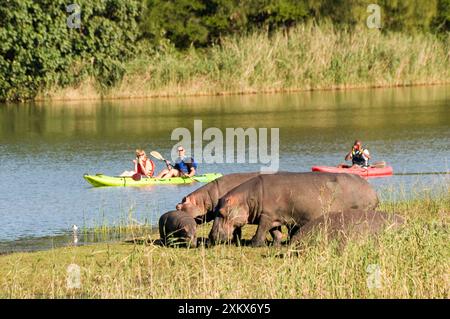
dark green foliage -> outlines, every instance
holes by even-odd
[[[66,12],[67,1],[59,0],[3,0],[0,9],[0,100],[23,100],[33,98],[40,89],[54,85],[63,86],[76,83],[88,75],[95,77],[102,87],[110,86],[122,77],[124,70],[122,63],[133,56],[138,29],[137,20],[141,10],[141,1],[133,0],[114,0],[96,1],[78,0],[77,4],[81,7],[81,28],[70,29],[66,23],[71,13]]]
[[[166,38],[176,43],[182,47],[186,47],[192,43],[197,45],[205,43],[208,36],[208,30],[204,22],[201,17],[204,16],[205,6],[200,0],[179,0],[175,1],[169,0],[151,0],[147,2],[147,9],[144,13],[142,28],[144,34],[154,40],[158,40],[162,38]]]
[[[437,13],[435,18],[433,22],[433,28],[437,31],[441,32],[443,31],[447,31],[447,33],[450,29],[450,0],[438,0]]]
[[[279,28],[289,29],[295,25],[295,24],[303,22],[314,17],[307,0],[248,0],[245,2],[247,7],[246,11],[249,24],[247,29],[251,30],[258,29],[263,29],[268,31],[269,33]]]
[[[141,28],[143,35],[154,41],[158,41],[164,38],[170,40],[177,48],[186,48],[192,45],[197,46],[204,46],[220,42],[220,37],[226,35],[240,33],[261,28],[265,28],[269,30],[274,30],[279,27],[289,28],[297,23],[306,20],[310,11],[308,0],[187,0],[146,0],[146,7]]]
[[[146,8],[142,20],[141,29],[144,36],[156,42],[164,38],[170,40],[177,48],[186,48],[192,45],[197,46],[204,46],[218,41],[222,35],[241,31],[247,22],[239,0],[146,0]]]
[[[372,12],[367,12],[368,4],[377,3],[381,9],[381,23],[383,32],[399,31],[413,33],[433,30],[448,31],[450,0],[382,0],[376,1],[368,0],[199,0],[146,0],[146,8],[141,26],[142,35],[157,43],[162,39],[167,39],[178,48],[186,48],[192,45],[199,47],[219,43],[221,35],[236,34],[257,30],[265,30],[269,34],[273,31],[280,28],[288,30],[295,25],[310,20],[330,20],[338,27],[346,27],[365,26],[367,19]]]
[[[383,11],[382,20],[383,28],[387,29],[390,31],[401,31],[406,32],[429,31],[433,19],[436,15],[437,4],[438,0],[429,0],[425,1],[421,0],[385,0],[381,1],[378,1]]]
[[[120,81],[125,71],[124,63],[131,59],[143,42],[155,47],[163,43],[165,47],[182,49],[220,44],[224,36],[264,30],[270,37],[272,31],[282,28],[289,37],[289,31],[294,25],[310,21],[331,20],[336,27],[350,29],[357,26],[364,27],[370,13],[366,11],[369,4],[375,3],[380,5],[382,32],[400,32],[413,33],[430,31],[445,34],[450,29],[450,0],[242,0],[76,0],[81,9],[81,29],[69,29],[66,22],[71,13],[66,12],[66,6],[72,1],[54,0],[0,0],[0,100],[19,100],[32,99],[38,91],[50,87],[74,85],[89,76],[95,78],[100,88],[105,89]]]

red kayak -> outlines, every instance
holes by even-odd
[[[364,177],[376,177],[389,176],[393,174],[393,168],[390,166],[386,166],[382,168],[373,167],[365,168],[360,167],[352,168],[341,168],[329,166],[312,166],[312,171],[324,172],[333,173],[344,173],[355,174]]]

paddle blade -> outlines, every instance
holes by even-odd
[[[165,160],[163,156],[158,152],[157,151],[153,151],[149,153],[151,154],[150,155],[159,160],[163,161]]]
[[[141,179],[141,174],[137,173],[133,175],[132,174],[132,179],[135,181],[140,181]]]
[[[386,167],[386,162],[382,161],[378,162],[373,163],[375,164],[370,165],[371,167],[378,168],[382,168]]]

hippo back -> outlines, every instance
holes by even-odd
[[[354,237],[378,234],[387,229],[395,229],[404,224],[404,218],[395,214],[390,214],[379,211],[350,210],[350,211],[326,214],[304,225],[295,235],[292,239],[292,242],[302,241],[316,234],[320,233],[330,239],[346,239]]]
[[[350,209],[372,210],[376,208],[379,202],[377,194],[371,185],[364,179],[356,175],[313,172],[309,173],[281,173],[274,175],[261,175],[262,184],[264,188],[262,193],[272,196],[279,192],[275,198],[284,199],[286,201],[294,201],[301,198],[300,202],[307,209],[314,210],[320,208],[324,212],[337,211],[344,211]]]
[[[251,202],[256,204],[252,207],[255,211],[250,215],[257,215],[261,213],[270,214],[272,219],[278,219],[283,224],[294,224],[301,226],[314,219],[330,211],[339,212],[350,210],[373,210],[378,204],[378,198],[376,192],[368,182],[359,176],[347,174],[340,174],[313,172],[301,173],[281,172],[276,174],[262,174],[239,185],[222,197],[220,207],[228,199],[233,198],[239,202]]]

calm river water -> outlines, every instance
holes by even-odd
[[[309,92],[286,94],[111,101],[97,102],[51,102],[29,105],[0,105],[0,242],[55,235],[68,232],[73,224],[89,227],[103,224],[116,225],[132,216],[136,221],[156,223],[162,213],[174,207],[184,195],[196,189],[200,185],[135,188],[92,188],[82,177],[85,172],[115,175],[132,168],[135,148],[142,147],[148,152],[157,150],[167,157],[175,141],[170,140],[174,128],[185,127],[193,132],[194,120],[202,120],[203,129],[215,126],[225,132],[226,127],[280,128],[280,170],[309,171],[313,165],[335,165],[342,161],[355,138],[359,138],[370,151],[374,161],[384,160],[393,166],[396,173],[450,171],[450,86],[433,86],[408,88]],[[449,175],[413,175],[371,179],[383,199],[398,200],[419,195],[430,191],[436,193],[448,187]],[[201,164],[200,172],[238,172],[258,170],[261,164],[223,164]],[[157,162],[158,171],[164,167]]]

